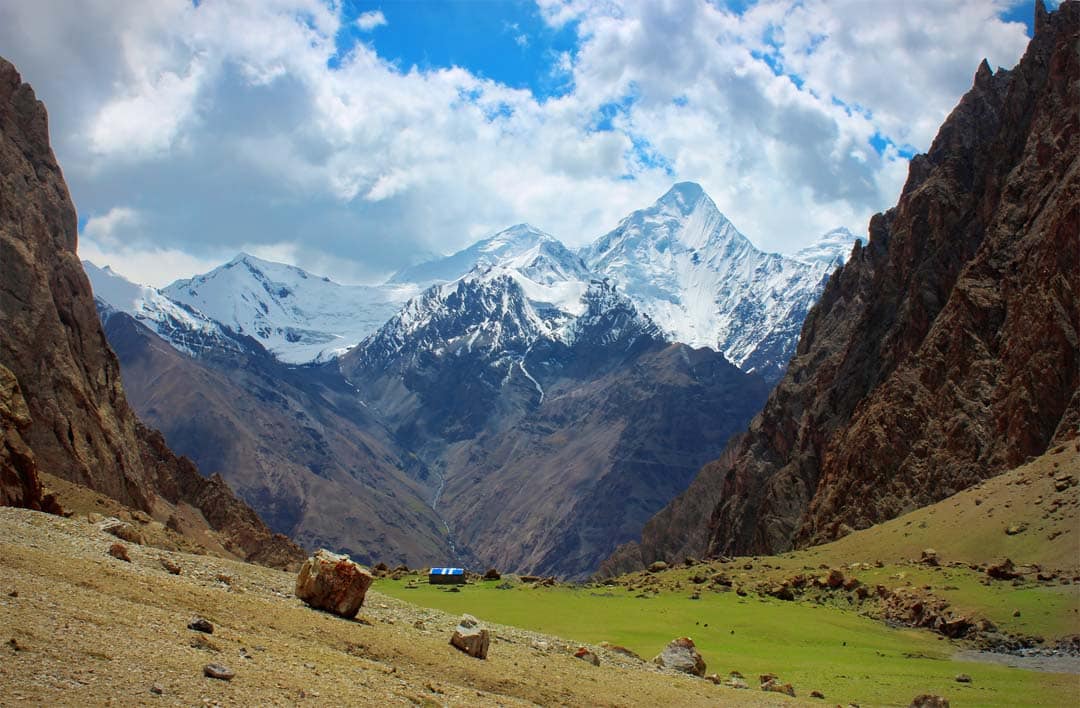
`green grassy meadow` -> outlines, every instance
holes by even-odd
[[[927,631],[891,628],[882,623],[833,606],[709,592],[692,601],[688,592],[668,591],[645,599],[622,587],[519,587],[497,590],[499,583],[487,581],[466,586],[457,593],[423,583],[409,590],[406,581],[379,580],[376,590],[420,605],[455,613],[468,612],[490,622],[517,626],[595,645],[603,640],[629,648],[647,660],[656,655],[667,642],[678,636],[691,636],[707,662],[708,670],[724,677],[732,670],[740,671],[754,687],[759,674],[773,672],[794,685],[800,699],[816,689],[824,693],[829,704],[906,705],[918,693],[934,693],[948,697],[954,706],[1076,705],[1080,695],[1080,676],[1035,672],[988,664],[951,660],[957,646]],[[964,672],[973,678],[970,684],[957,683],[954,676]]]

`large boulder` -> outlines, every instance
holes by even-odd
[[[673,639],[662,652],[653,659],[654,663],[662,667],[672,669],[697,676],[704,676],[706,667],[703,657],[697,650],[693,640],[687,637]]]
[[[296,596],[312,607],[328,611],[346,618],[355,617],[363,603],[367,591],[373,581],[372,575],[345,555],[335,554],[325,549],[321,549],[305,561],[298,575],[295,590]]]
[[[464,614],[461,619],[450,640],[451,645],[471,656],[481,659],[486,659],[490,640],[488,631],[480,626],[476,618],[468,614]]]

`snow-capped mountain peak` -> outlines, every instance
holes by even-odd
[[[735,228],[698,184],[678,183],[649,207],[630,214],[613,230],[580,252],[589,269],[614,281],[646,315],[674,341],[721,351],[729,360],[744,369],[777,378],[787,364],[807,310],[820,293],[824,279],[835,266],[835,254],[851,249],[846,231],[832,231],[803,254],[806,260],[762,252]]]
[[[91,262],[83,260],[83,265],[91,283],[95,298],[106,310],[125,312],[152,329],[178,349],[197,357],[208,349],[240,350],[244,346],[217,322],[196,309],[175,302],[153,287],[136,284],[119,275],[108,266],[100,268]]]
[[[545,254],[548,260],[561,263],[560,269],[568,273],[573,270],[584,270],[584,265],[554,237],[531,225],[522,223],[504,229],[453,254],[407,267],[395,274],[388,280],[388,284],[415,283],[423,286],[456,280],[478,266],[514,263],[516,267],[521,267],[524,261],[539,254]],[[570,260],[578,261],[571,265]]]
[[[235,330],[255,338],[281,361],[288,363],[305,363],[333,358],[357,343],[388,320],[407,299],[416,294],[418,288],[410,285],[386,286],[347,286],[309,273],[295,266],[276,263],[242,253],[227,263],[207,273],[173,283],[162,291],[172,299],[195,308]]]

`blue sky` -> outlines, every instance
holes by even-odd
[[[994,67],[1015,65],[1027,43],[1033,4],[1008,0],[765,0],[717,4],[703,0],[548,0],[371,2],[352,0],[109,0],[13,0],[0,4],[0,45],[49,108],[52,140],[80,216],[80,253],[139,282],[160,285],[210,269],[242,250],[348,282],[376,282],[426,254],[451,252],[511,224],[528,222],[577,247],[600,237],[630,211],[647,206],[676,181],[698,181],[739,230],[764,249],[791,253],[837,225],[862,234],[871,215],[894,205],[912,154],[925,149],[986,56]]]
[[[421,70],[458,66],[511,87],[528,89],[540,99],[567,93],[569,76],[556,69],[562,52],[574,53],[577,42],[574,22],[557,29],[544,22],[535,3],[523,0],[477,1],[450,1],[368,2],[364,0],[348,0],[342,5],[343,27],[335,39],[339,53],[348,52],[358,42],[369,44],[382,57],[407,70],[414,66]],[[363,31],[355,22],[364,13],[380,13],[386,22]]]

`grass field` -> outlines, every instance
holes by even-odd
[[[732,669],[742,672],[755,686],[757,675],[770,672],[793,684],[801,697],[816,689],[823,692],[830,704],[906,705],[914,695],[927,692],[947,696],[957,705],[1074,705],[1080,696],[1080,676],[1040,673],[988,664],[952,661],[955,645],[925,630],[891,629],[880,622],[838,608],[711,592],[690,601],[687,593],[665,592],[645,600],[622,588],[522,587],[501,591],[494,582],[475,583],[456,593],[424,584],[408,590],[404,581],[378,581],[380,592],[424,606],[455,613],[467,611],[486,620],[554,634],[586,643],[609,642],[627,647],[649,660],[674,636],[691,636],[704,656],[710,671],[726,676]],[[974,678],[970,684],[957,683],[954,676],[963,672]]]

